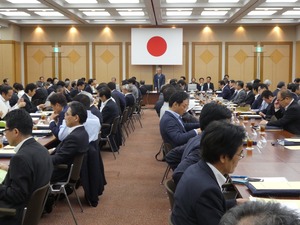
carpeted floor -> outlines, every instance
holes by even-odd
[[[104,161],[106,178],[108,183],[105,188],[104,194],[100,198],[99,204],[96,208],[90,207],[85,203],[82,187],[78,188],[78,192],[84,207],[84,211],[82,214],[73,193],[70,197],[70,199],[79,225],[161,225],[168,224],[168,218],[170,213],[168,199],[164,187],[160,182],[166,167],[165,163],[156,161],[154,157],[160,147],[162,142],[159,130],[159,119],[154,109],[144,109],[144,113],[142,117],[143,128],[140,127],[139,122],[135,123],[135,131],[131,133],[124,146],[121,147],[120,153],[115,160],[111,152],[101,152]],[[74,223],[66,201],[58,201],[58,205],[54,208],[52,213],[43,216],[40,222],[41,225],[58,224],[66,225]]]

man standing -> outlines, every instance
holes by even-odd
[[[154,78],[153,84],[154,82],[154,90],[160,91],[161,87],[165,84],[165,76],[166,75],[162,74],[162,70],[161,67],[158,67],[156,71],[156,75],[155,73]]]
[[[9,218],[0,218],[0,225],[8,224],[10,225],[21,224],[22,212],[29,200],[33,192],[37,189],[47,184],[52,176],[53,166],[49,155],[47,149],[37,142],[32,136],[32,130],[33,124],[32,119],[28,113],[25,110],[17,109],[8,113],[6,117],[6,126],[4,133],[10,145],[15,147],[15,156],[11,159],[7,174],[2,184],[0,184],[0,207],[16,208],[17,212],[15,217]],[[0,169],[5,169],[5,165],[0,165]]]

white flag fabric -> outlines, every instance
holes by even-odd
[[[177,29],[169,28],[131,28],[131,61],[132,65],[182,65],[183,43],[183,33],[182,28],[175,28]]]

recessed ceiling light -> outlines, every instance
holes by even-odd
[[[265,16],[272,15],[278,11],[269,11],[265,10],[267,11],[252,11],[247,14],[250,16]]]
[[[124,11],[126,12],[121,11],[117,12],[122,16],[143,16],[146,14],[142,11],[136,11],[130,12]]]
[[[110,16],[110,13],[105,11],[84,11],[86,12],[81,12],[87,16]]]
[[[49,12],[35,12],[35,14],[37,14],[41,16],[46,16],[47,18],[47,16],[51,17],[58,16],[64,16],[64,15],[58,12],[53,12],[55,11],[51,12],[47,11]]]
[[[124,20],[127,22],[146,22],[146,20]]]
[[[232,8],[204,8],[204,10],[213,11],[228,11]]]
[[[110,22],[114,22],[117,20],[93,20],[93,22],[98,22],[105,23]]]
[[[167,3],[195,3],[198,1],[196,0],[166,0]]]
[[[6,16],[29,16],[31,15],[25,12],[11,11],[7,11],[9,12],[0,12],[0,14],[2,14]]]
[[[295,15],[300,15],[300,11],[287,11],[282,14],[283,15],[292,15],[297,16]]]
[[[170,11],[191,11],[194,9],[190,8],[168,8],[165,10]]]
[[[192,11],[167,11],[166,14],[168,16],[190,16],[192,13]]]
[[[40,2],[36,0],[25,0],[27,1],[21,0],[7,0],[7,1],[12,3],[15,4],[40,4]]]
[[[241,0],[210,0],[207,2],[212,3],[236,3],[240,1]]]
[[[107,0],[112,4],[126,4],[135,3],[139,3],[139,0]]]
[[[118,11],[142,11],[142,9],[140,8],[135,8],[137,9],[133,8],[131,9],[115,9]]]
[[[204,16],[223,16],[227,14],[227,11],[202,11],[201,15]]]
[[[96,0],[65,0],[67,3],[72,4],[96,4],[99,2]]]

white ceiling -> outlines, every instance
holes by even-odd
[[[143,25],[156,26],[189,25],[204,24],[202,25],[217,24],[223,24],[227,25],[234,24],[242,25],[249,24],[271,24],[275,25],[288,24],[295,25],[300,24],[300,0],[0,0],[0,26],[7,26],[11,23],[21,26],[34,25],[110,25],[114,24],[119,25]]]

